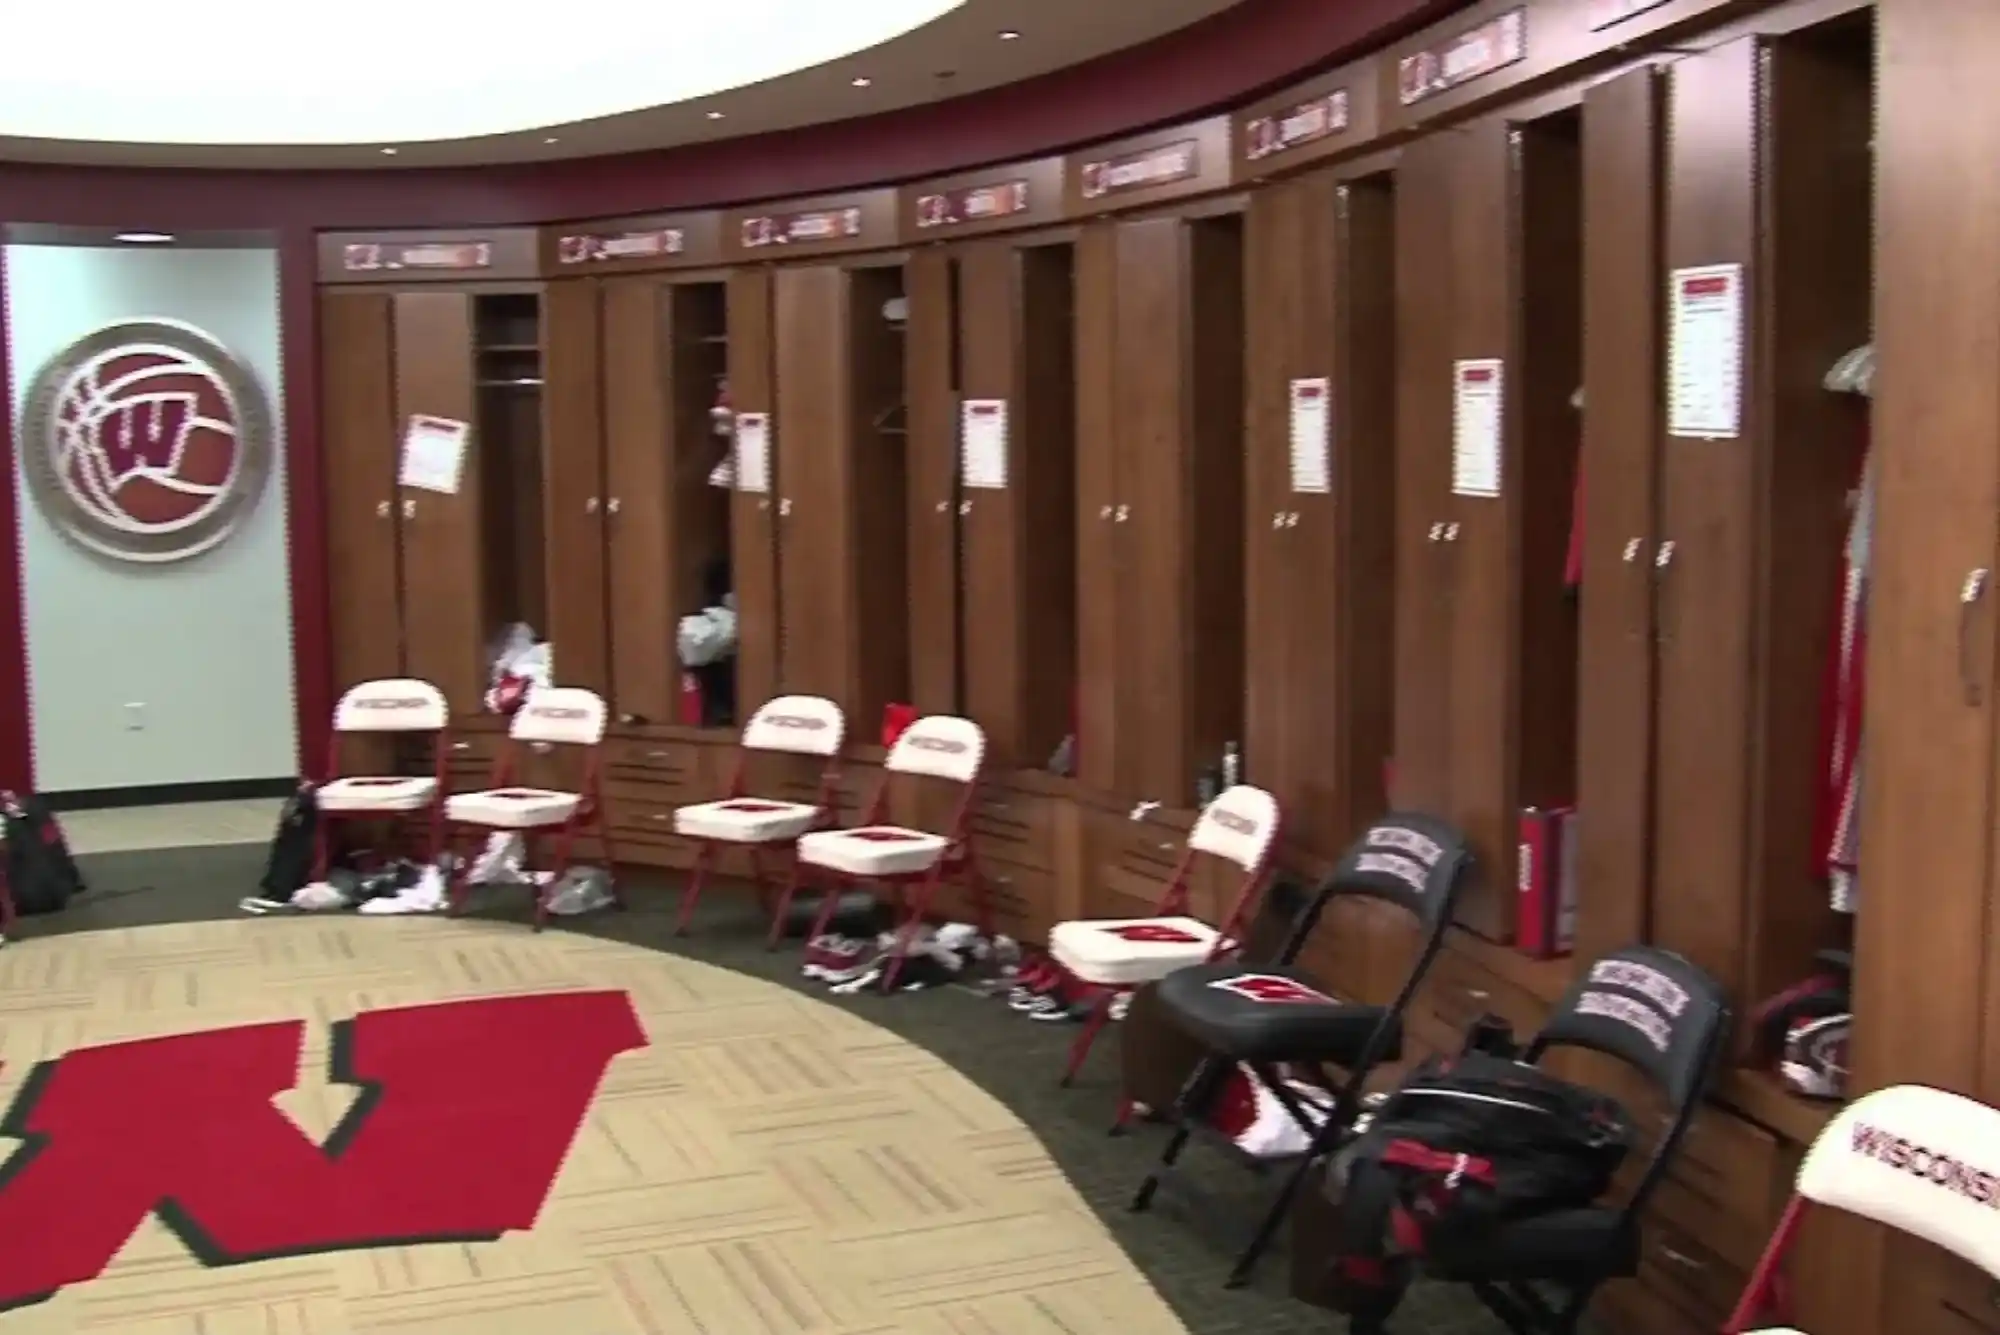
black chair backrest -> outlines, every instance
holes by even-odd
[[[1343,897],[1366,898],[1388,903],[1412,915],[1422,930],[1423,945],[1403,999],[1413,994],[1443,940],[1459,896],[1477,864],[1465,835],[1444,821],[1421,813],[1393,812],[1380,817],[1348,848],[1330,874],[1315,887],[1275,963],[1294,964],[1331,901]]]
[[[1649,1079],[1676,1111],[1700,1101],[1727,1038],[1732,1015],[1722,988],[1712,977],[1677,953],[1650,946],[1633,946],[1608,954],[1588,966],[1527,1048],[1527,1060],[1535,1061],[1549,1048],[1566,1046],[1593,1050],[1621,1061]]]
[[[1635,1070],[1664,1095],[1669,1107],[1667,1124],[1636,1187],[1620,1212],[1628,1225],[1640,1216],[1688,1131],[1727,1045],[1732,1015],[1720,983],[1684,957],[1654,946],[1630,946],[1599,958],[1586,969],[1523,1052],[1523,1059],[1536,1064],[1553,1047],[1574,1047],[1601,1053]]]

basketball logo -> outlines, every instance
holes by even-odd
[[[70,540],[99,555],[130,562],[165,563],[200,555],[225,541],[254,509],[272,468],[272,412],[256,379],[215,338],[192,326],[163,318],[119,322],[86,335],[44,364],[30,387],[23,417],[24,472],[30,493],[51,523]]]

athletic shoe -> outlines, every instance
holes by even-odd
[[[1070,1013],[1073,1008],[1056,993],[1049,993],[1037,997],[1034,1002],[1022,1009],[1022,1013],[1030,1020],[1049,1022],[1071,1019]]]
[[[831,934],[818,939],[808,947],[802,971],[807,977],[829,981],[852,970],[870,954],[873,944],[867,940]]]
[[[1130,1009],[1133,993],[1126,991],[1117,994],[1112,1000],[1108,1020],[1114,1022],[1124,1020]]]
[[[1016,978],[1015,984],[1008,994],[1008,1004],[1013,1010],[1025,1010],[1036,1003],[1041,997],[1061,985],[1061,969],[1052,962],[1043,960],[1024,966]]]

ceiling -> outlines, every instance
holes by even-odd
[[[251,0],[183,0],[171,9],[193,33],[227,32],[227,59],[199,75],[211,90],[193,101],[166,93],[181,62],[157,56],[163,36],[109,15],[94,17],[92,26],[134,34],[134,47],[105,49],[99,40],[84,61],[29,64],[30,81],[20,85],[17,63],[0,97],[1,161],[156,167],[415,168],[551,161],[734,138],[917,106],[1023,80],[1144,43],[1231,8],[1243,0],[876,0],[832,7],[819,0],[663,0],[587,29],[592,47],[566,45],[561,26],[540,37],[499,21],[491,40],[422,31],[436,21],[463,29],[463,12],[447,7],[432,21],[398,10],[392,22],[401,41],[381,43],[382,23],[372,19],[352,38],[331,27],[304,43],[282,7]],[[656,52],[685,49],[709,12],[716,16],[687,57],[664,62]],[[439,50],[439,73],[411,60],[413,50]],[[149,0],[128,0],[135,15],[159,11]],[[240,143],[251,132],[292,142]],[[816,58],[818,63],[773,77],[757,77]],[[615,105],[646,109],[577,118]],[[813,15],[842,15],[838,30]],[[469,134],[499,122],[505,133]],[[855,43],[901,31],[858,50]]]

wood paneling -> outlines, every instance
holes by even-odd
[[[487,576],[482,553],[481,470],[489,464],[476,438],[467,454],[459,492],[452,495],[401,487],[404,571],[406,666],[410,674],[440,686],[456,713],[477,713],[487,683],[486,642],[498,627],[485,625]],[[473,298],[461,292],[400,292],[394,296],[396,405],[399,424],[418,412],[469,423],[478,420],[473,359]]]
[[[1584,414],[1582,468],[1585,491],[1578,696],[1579,883],[1592,888],[1579,910],[1579,954],[1589,957],[1647,936],[1652,873],[1652,787],[1654,743],[1654,567],[1664,354],[1662,259],[1664,76],[1649,66],[1589,89],[1583,106]]]
[[[324,409],[321,426],[327,461],[324,494],[331,569],[338,573],[331,590],[334,689],[339,692],[363,681],[395,677],[404,672],[400,519],[397,512],[397,435],[393,302],[387,293],[326,294],[320,297],[320,384]]]
[[[1084,229],[1077,244],[1075,290],[1077,450],[1076,547],[1079,775],[1089,787],[1110,792],[1133,792],[1136,784],[1122,737],[1136,725],[1121,718],[1122,662],[1133,652],[1123,544],[1118,541],[1120,482],[1117,452],[1121,413],[1116,360],[1118,235],[1108,223]]]
[[[829,696],[852,713],[856,703],[852,694],[857,629],[852,580],[843,574],[854,552],[847,510],[853,442],[847,339],[849,335],[846,272],[836,264],[780,268],[774,274],[775,447],[777,459],[781,600],[785,645],[781,681],[784,691]]]
[[[732,494],[730,533],[733,581],[739,612],[738,698],[746,712],[778,693],[785,647],[776,502],[786,482],[782,444],[774,430],[771,457],[772,492],[763,494],[737,489]],[[771,270],[762,267],[732,270],[727,283],[728,373],[732,405],[737,412],[772,412],[775,405],[774,374],[775,341]]]
[[[693,453],[674,420],[668,302],[672,289],[647,276],[602,281],[602,382],[607,503],[617,506],[607,525],[606,565],[613,706],[621,717],[658,722],[675,719],[678,678],[674,649],[678,615],[689,605],[687,575],[675,562],[676,499],[683,478],[696,487],[707,480],[680,464],[683,452]]]
[[[553,643],[559,682],[613,697],[607,578],[607,501],[599,287],[592,281],[549,284],[542,299],[543,435],[541,492],[548,593],[545,622],[536,625]]]
[[[962,709],[960,515],[958,443],[958,284],[954,262],[949,251],[935,247],[916,252],[904,268],[908,303],[907,363],[908,495],[908,606],[911,704],[924,713],[958,714]]]

